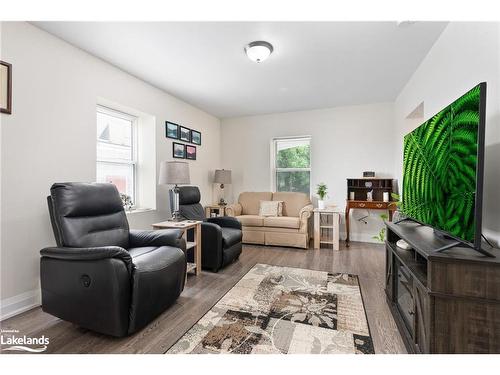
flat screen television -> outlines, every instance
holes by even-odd
[[[404,137],[403,184],[401,212],[408,218],[433,228],[437,231],[477,250],[481,251],[481,230],[485,124],[486,94],[486,83],[480,83]]]

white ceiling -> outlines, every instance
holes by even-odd
[[[421,22],[399,25],[395,22],[149,22],[34,22],[37,26],[102,59],[220,118],[380,102],[393,101],[446,26],[443,22]],[[269,59],[260,64],[250,61],[244,53],[244,46],[254,40],[264,40],[273,44],[275,50]]]

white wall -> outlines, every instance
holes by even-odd
[[[453,23],[449,24],[400,94],[395,102],[396,145],[395,150],[395,174],[401,177],[402,169],[402,137],[417,126],[414,121],[405,120],[406,116],[424,101],[424,119],[429,118],[457,98],[482,81],[487,81],[486,145],[483,226],[484,234],[495,240],[498,246],[500,239],[500,92],[500,23]]]
[[[243,191],[271,191],[270,156],[270,141],[276,137],[311,135],[312,195],[319,182],[325,182],[329,189],[329,201],[344,209],[347,192],[346,177],[361,177],[363,171],[372,170],[382,177],[392,177],[394,163],[393,156],[393,105],[389,103],[377,104],[275,114],[225,119],[221,120],[222,138],[222,163],[224,168],[233,170],[232,201],[237,200],[238,194]],[[379,217],[380,211],[372,211],[367,224],[360,223],[356,219],[366,215],[366,210],[355,210],[351,219],[351,238],[355,240],[372,241],[372,236],[378,233],[383,224]]]
[[[39,301],[39,249],[54,244],[45,199],[52,183],[68,181],[95,181],[96,133],[96,98],[102,98],[153,116],[156,122],[156,171],[161,160],[171,160],[172,141],[165,138],[164,121],[169,120],[201,131],[203,145],[198,147],[198,161],[190,161],[191,183],[200,187],[205,203],[210,203],[212,195],[211,173],[220,166],[220,120],[90,55],[27,23],[13,23],[3,22],[1,38],[1,59],[13,64],[13,115],[1,115],[1,177],[2,181],[1,200],[1,287],[2,313],[7,313],[24,308]],[[148,228],[151,223],[168,218],[167,186],[160,186],[156,192],[156,211],[128,215],[132,228]],[[134,57],[132,48],[130,58]]]

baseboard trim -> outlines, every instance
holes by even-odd
[[[22,313],[38,306],[40,306],[41,302],[41,297],[39,289],[30,291],[8,298],[4,299],[0,301],[0,322],[14,316]]]
[[[350,232],[350,241],[361,242],[369,243],[382,244],[381,242],[373,238],[374,234]],[[340,232],[340,238],[345,241],[346,236],[346,232]]]

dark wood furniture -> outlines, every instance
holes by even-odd
[[[349,178],[347,181],[347,196],[345,213],[346,227],[346,246],[349,247],[350,235],[350,210],[355,209],[364,209],[387,210],[389,211],[389,221],[392,221],[392,215],[397,207],[393,204],[391,204],[391,194],[393,190],[393,179],[371,178]],[[389,197],[389,202],[383,202],[384,191]],[[372,191],[372,201],[367,201],[367,193]]]
[[[403,222],[398,224],[387,223],[386,259],[386,296],[396,322],[409,352],[424,353],[500,353],[500,250],[496,249],[491,250],[495,258],[486,257],[475,252],[471,249],[455,247],[439,254],[433,251],[449,242],[435,235],[432,228],[412,222]],[[414,250],[404,250],[396,246],[398,239],[403,239],[412,246]]]

